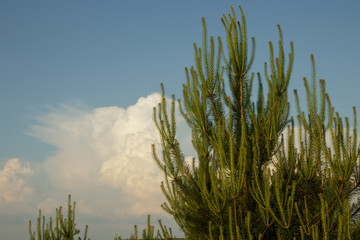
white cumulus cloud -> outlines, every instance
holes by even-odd
[[[115,218],[126,215],[130,216],[150,213],[163,214],[160,205],[165,199],[161,193],[160,184],[163,179],[163,174],[158,168],[153,159],[151,151],[151,144],[156,143],[160,149],[160,140],[153,119],[153,109],[161,100],[161,94],[155,93],[145,97],[139,98],[136,104],[125,108],[113,106],[87,110],[83,107],[77,106],[64,106],[53,109],[39,120],[39,124],[31,128],[30,135],[56,147],[57,151],[44,162],[43,166],[51,184],[57,191],[56,195],[60,193],[72,193],[74,200],[81,202],[83,212],[97,216],[105,216]],[[180,137],[186,141],[186,148],[192,145],[189,141],[190,132],[185,129],[184,121],[179,119]],[[50,211],[49,206],[53,207],[56,203],[56,196],[50,195],[39,205]]]
[[[33,188],[26,184],[26,178],[33,175],[33,171],[29,163],[22,163],[16,158],[7,161],[2,169],[0,169],[0,193],[1,191],[0,200],[0,206],[4,204],[21,202],[25,201],[27,196],[33,192]]]

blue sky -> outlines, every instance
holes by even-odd
[[[80,219],[90,225],[90,237],[100,239],[110,238],[117,233],[129,234],[121,228],[147,220],[142,216],[149,212],[166,219],[165,213],[149,208],[162,202],[155,180],[154,187],[144,187],[135,192],[141,177],[131,178],[130,174],[137,169],[149,179],[161,179],[148,156],[148,145],[157,140],[152,131],[151,107],[158,101],[161,81],[165,84],[166,92],[181,97],[181,87],[185,80],[184,67],[193,65],[193,42],[201,43],[202,37],[201,16],[206,18],[209,35],[224,37],[221,15],[230,11],[230,3],[234,6],[242,5],[247,20],[249,37],[254,36],[256,40],[256,60],[252,71],[263,73],[263,63],[269,59],[268,41],[278,42],[277,24],[281,25],[284,37],[285,49],[289,50],[289,41],[294,41],[295,53],[294,71],[290,86],[290,99],[293,104],[292,90],[296,88],[303,97],[303,77],[311,78],[310,53],[315,54],[317,77],[326,80],[327,90],[337,111],[344,115],[352,116],[352,106],[359,107],[359,101],[360,33],[360,3],[356,1],[221,1],[209,0],[159,1],[83,1],[36,1],[2,0],[0,4],[0,153],[0,189],[4,192],[0,196],[0,233],[8,239],[20,239],[27,235],[27,222],[30,217],[34,220],[39,206],[55,207],[66,202],[67,193],[73,193],[73,200],[81,203]],[[133,143],[144,143],[143,155],[133,156],[129,152]],[[98,190],[101,186],[100,192],[114,198],[120,198],[118,207],[115,201],[102,203]],[[144,205],[146,197],[140,194],[144,189],[154,198],[149,206]],[[124,193],[134,194],[133,198],[138,200],[135,205],[130,205]],[[108,218],[99,212],[110,212],[115,206],[119,213]],[[191,155],[191,147],[185,142],[185,147]],[[188,142],[188,134],[180,137]],[[133,163],[123,160],[134,158]],[[149,166],[145,170],[138,166]],[[76,169],[69,173],[66,169]]]

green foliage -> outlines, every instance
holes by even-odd
[[[278,26],[280,38],[278,44],[278,55],[275,56],[273,44],[269,41],[270,57],[269,64],[265,63],[264,74],[268,88],[267,98],[263,89],[261,74],[257,73],[259,85],[257,93],[257,101],[253,101],[252,90],[254,74],[250,73],[255,53],[255,41],[253,37],[251,52],[248,46],[246,24],[243,10],[239,7],[241,14],[241,21],[237,21],[233,7],[231,15],[223,15],[222,20],[226,35],[226,54],[219,36],[217,50],[212,36],[210,38],[210,48],[204,18],[203,22],[203,45],[200,49],[194,43],[195,65],[185,71],[187,80],[183,87],[183,103],[179,100],[180,111],[192,130],[192,144],[198,155],[192,164],[188,164],[176,138],[175,99],[174,95],[169,113],[162,84],[163,99],[158,108],[154,108],[154,119],[162,141],[162,157],[157,156],[154,144],[153,153],[155,161],[165,176],[165,181],[160,186],[167,200],[162,206],[165,211],[172,215],[188,239],[355,239],[360,236],[359,205],[359,151],[356,123],[356,112],[354,107],[354,122],[352,127],[346,117],[345,122],[335,111],[325,90],[325,81],[320,79],[320,92],[316,83],[314,58],[311,54],[312,70],[312,87],[304,77],[308,113],[302,112],[298,95],[295,90],[297,110],[297,127],[289,115],[288,88],[293,66],[294,48],[290,42],[290,53],[285,57],[281,28]]]
[[[77,235],[81,232],[76,228],[75,219],[75,202],[71,206],[71,195],[69,195],[68,200],[68,210],[67,219],[64,219],[62,212],[62,208],[60,205],[59,209],[56,209],[56,215],[55,226],[53,226],[53,221],[51,217],[48,223],[45,222],[45,216],[41,216],[41,210],[39,210],[39,216],[37,220],[37,229],[36,227],[37,234],[34,232],[32,232],[31,221],[29,221],[29,228],[30,240],[36,240],[36,235],[38,240],[74,240],[76,235]],[[88,240],[87,235],[88,227],[86,224],[83,240]],[[77,240],[82,240],[79,236]]]
[[[45,217],[41,215],[41,210],[39,210],[39,216],[37,220],[37,226],[36,231],[38,233],[32,232],[32,228],[31,221],[29,221],[29,228],[30,240],[76,240],[75,236],[81,232],[76,228],[75,217],[75,202],[71,206],[71,195],[69,195],[68,200],[68,210],[67,219],[64,219],[61,205],[56,211],[56,216],[55,225],[54,227],[53,222],[52,217],[46,224]],[[167,228],[166,226],[162,224],[161,220],[157,221],[159,222],[160,230],[158,230],[155,237],[154,226],[150,222],[150,215],[148,215],[147,228],[142,231],[142,238],[139,238],[138,229],[136,224],[134,227],[134,232],[128,240],[177,240],[175,239],[182,240],[175,237],[173,237],[171,228]],[[78,237],[78,240],[91,240],[87,236],[88,229],[88,225],[86,225],[83,238]],[[113,240],[122,240],[121,236],[115,236]]]
[[[173,237],[171,228],[168,229],[165,225],[162,224],[161,220],[159,220],[159,225],[161,230],[162,231],[158,230],[156,236],[155,235],[154,227],[150,222],[150,215],[148,215],[147,227],[142,231],[142,240],[174,240],[179,239],[177,240],[182,240],[175,237]],[[128,240],[140,240],[138,232],[138,228],[136,224],[134,227],[134,232],[130,237]],[[115,236],[114,240],[122,240],[122,238],[120,237]]]

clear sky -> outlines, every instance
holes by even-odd
[[[54,215],[54,209],[60,205],[66,205],[67,194],[71,193],[78,206],[78,223],[80,227],[89,223],[91,239],[112,239],[115,234],[129,235],[133,224],[145,223],[147,214],[152,213],[155,223],[159,217],[166,223],[173,224],[159,206],[163,200],[159,186],[163,176],[157,169],[150,155],[150,144],[159,142],[152,121],[152,108],[159,100],[160,82],[164,83],[169,97],[173,92],[179,97],[185,80],[184,67],[193,65],[193,42],[201,43],[202,37],[201,17],[206,17],[209,35],[225,37],[220,16],[230,11],[230,3],[234,6],[242,5],[248,23],[248,35],[256,38],[256,60],[252,71],[263,73],[263,63],[269,59],[268,41],[278,42],[277,24],[281,25],[284,37],[285,49],[289,51],[289,41],[294,41],[295,53],[294,71],[290,86],[291,105],[294,98],[292,90],[296,88],[303,97],[303,77],[311,78],[310,53],[315,55],[318,79],[325,79],[328,92],[337,111],[346,116],[352,116],[352,106],[359,107],[360,31],[360,1],[287,1],[276,1],[164,0],[143,1],[117,0],[98,1],[88,0],[37,1],[1,0],[0,6],[0,239],[28,239],[27,224],[29,219],[36,220],[38,208],[42,208],[48,216]],[[188,132],[180,120],[180,138],[188,155],[192,154]]]

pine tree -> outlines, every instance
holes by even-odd
[[[80,230],[76,228],[75,217],[75,202],[71,206],[71,194],[68,197],[68,204],[67,219],[65,219],[62,213],[62,209],[61,205],[57,210],[56,208],[55,226],[53,225],[53,221],[51,217],[47,223],[45,220],[45,216],[42,216],[40,209],[39,212],[39,216],[37,220],[37,229],[36,227],[37,234],[34,232],[32,232],[31,221],[29,221],[29,228],[30,240],[36,240],[36,235],[38,240],[72,240],[76,239],[76,235],[80,234]],[[88,225],[86,225],[83,240],[90,240],[87,237]],[[77,240],[82,240],[79,236]]]
[[[217,47],[213,37],[208,38],[205,21],[203,18],[203,38],[202,49],[194,44],[195,66],[185,69],[187,82],[183,85],[183,101],[178,101],[181,113],[192,130],[192,143],[197,155],[192,164],[187,163],[176,136],[176,122],[175,118],[176,104],[174,95],[169,109],[162,84],[163,100],[154,111],[154,119],[162,140],[162,157],[157,156],[154,144],[153,153],[155,161],[166,176],[161,188],[167,200],[162,206],[165,211],[172,215],[188,239],[359,239],[360,229],[358,196],[360,183],[359,170],[359,151],[356,123],[356,112],[354,107],[354,122],[351,127],[348,118],[343,119],[333,108],[329,97],[325,90],[325,82],[321,79],[319,86],[316,82],[314,58],[311,54],[312,72],[312,81],[304,80],[306,92],[307,112],[302,111],[296,89],[295,94],[297,114],[294,118],[289,115],[288,87],[292,71],[294,54],[293,43],[290,43],[290,53],[285,57],[281,28],[278,26],[280,38],[278,46],[278,56],[275,56],[273,44],[269,41],[270,57],[269,64],[265,63],[264,74],[268,89],[266,97],[263,89],[261,73],[257,74],[258,81],[257,100],[254,101],[252,87],[254,75],[251,71],[255,53],[255,41],[252,37],[252,48],[248,46],[245,17],[240,6],[241,20],[237,20],[234,10],[231,6],[232,13],[221,18],[226,34],[226,48],[219,37]]]

